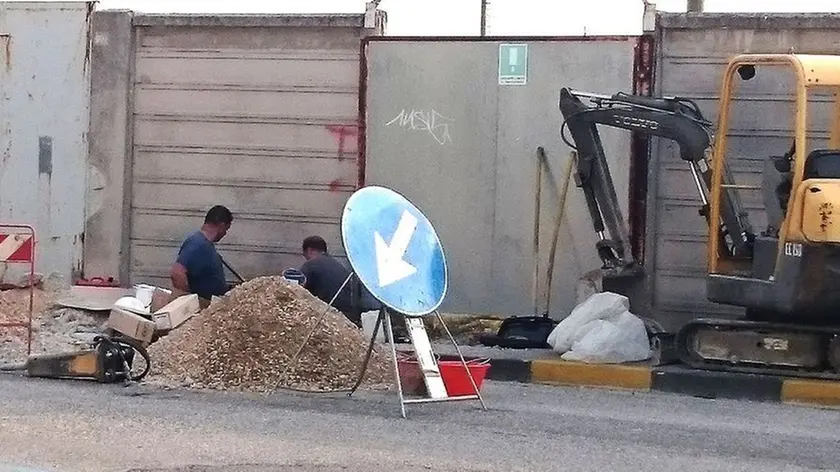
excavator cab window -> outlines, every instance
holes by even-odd
[[[811,152],[806,159],[804,171],[804,179],[840,179],[840,150],[834,149],[819,149]]]

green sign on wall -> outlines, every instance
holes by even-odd
[[[500,44],[499,49],[499,85],[525,85],[527,81],[527,70],[528,62],[527,58],[528,48],[527,44]]]

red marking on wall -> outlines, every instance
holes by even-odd
[[[329,191],[334,192],[340,191],[343,184],[342,183],[340,179],[333,179],[329,184]]]
[[[357,137],[358,133],[358,125],[327,125],[326,128],[335,139],[338,147],[338,153],[337,155],[339,160],[343,159],[344,155],[345,147],[347,143],[347,138]]]

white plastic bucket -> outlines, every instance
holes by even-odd
[[[144,284],[138,284],[134,286],[135,296],[147,309],[151,304],[156,287]]]

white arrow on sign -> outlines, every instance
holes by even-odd
[[[418,222],[417,218],[407,211],[403,211],[398,226],[391,240],[390,245],[386,243],[384,239],[378,232],[374,232],[374,237],[379,284],[380,288],[387,286],[414,274],[418,269],[407,262],[403,258],[416,228]]]

